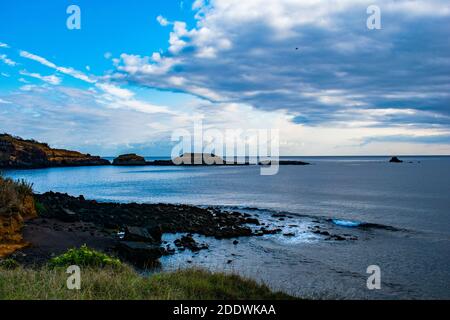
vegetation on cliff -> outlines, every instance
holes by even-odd
[[[32,186],[24,181],[15,181],[9,178],[5,178],[0,175],[0,257],[5,256],[27,245],[27,243],[23,240],[21,231],[24,223],[24,219],[29,219],[37,216],[32,190]]]
[[[19,137],[15,137],[7,134],[0,134],[0,168],[37,168],[50,167],[73,166],[109,165],[110,162],[97,156],[92,156],[88,154],[83,154],[79,152],[61,149],[53,149],[48,144],[38,142],[34,140],[26,140]]]

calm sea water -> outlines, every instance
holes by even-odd
[[[390,164],[387,157],[332,157],[296,158],[313,163],[311,166],[282,166],[276,176],[261,176],[258,167],[103,167],[61,168],[7,171],[6,175],[31,181],[36,192],[57,191],[103,201],[169,203],[224,206],[249,212],[274,225],[282,225],[285,231],[295,233],[295,238],[281,235],[242,239],[237,247],[228,240],[197,239],[210,243],[210,250],[194,255],[185,253],[162,259],[162,269],[170,269],[193,265],[222,270],[232,270],[265,282],[271,286],[296,295],[345,298],[450,298],[450,157],[404,157],[405,164]],[[332,242],[320,239],[307,232],[308,224],[317,224],[319,220],[325,227],[336,232],[349,233],[358,237],[358,241]],[[326,218],[344,219],[395,227],[402,231],[391,231],[379,228],[365,230],[328,225]],[[366,286],[368,265],[379,265],[382,272],[382,290],[368,290]],[[289,212],[293,218],[282,223],[271,217],[274,211]],[[175,236],[167,235],[167,241]]]

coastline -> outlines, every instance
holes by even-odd
[[[215,207],[202,207],[186,205],[119,203],[98,202],[94,200],[86,200],[83,195],[76,197],[60,193],[49,192],[34,195],[38,213],[38,217],[25,222],[23,230],[24,240],[31,245],[14,253],[10,256],[24,266],[43,265],[56,255],[61,254],[69,249],[87,245],[95,249],[121,258],[140,269],[153,269],[159,266],[159,258],[166,256],[175,255],[188,251],[194,254],[209,249],[209,240],[231,240],[234,246],[238,246],[242,238],[270,236],[279,236],[289,239],[295,236],[295,232],[288,232],[286,228],[292,231],[301,227],[290,220],[294,217],[288,214],[276,213],[271,214],[272,223],[263,219],[256,213],[245,213],[234,210],[226,210]],[[312,222],[308,228],[310,235],[320,238],[324,241],[357,241],[358,237],[347,230],[341,234],[331,228],[333,224],[329,219],[318,220],[304,217]],[[194,239],[199,236],[206,240],[200,244]],[[167,241],[165,235],[171,235],[173,241]]]

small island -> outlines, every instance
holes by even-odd
[[[403,163],[402,159],[401,161],[397,156],[395,156],[391,158],[389,162],[392,163]]]
[[[136,155],[137,154],[124,154],[126,155],[121,155],[113,160],[113,165],[118,166],[138,166],[147,165],[147,163],[144,157]]]

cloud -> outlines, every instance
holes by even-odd
[[[158,23],[162,26],[166,26],[169,25],[169,21],[165,18],[163,16],[159,15],[157,18]]]
[[[8,44],[0,42],[0,48],[10,48],[10,46]]]
[[[12,67],[17,65],[17,63],[9,58],[8,57],[6,54],[2,54],[1,56],[0,54],[0,61],[1,61],[9,66],[13,66]]]
[[[60,73],[67,75],[82,81],[88,84],[94,84],[96,88],[100,89],[103,93],[97,100],[98,104],[104,105],[110,108],[115,109],[119,108],[135,110],[144,113],[171,113],[169,108],[144,102],[134,98],[135,94],[131,91],[103,80],[98,77],[88,75],[82,72],[69,67],[65,67],[59,66],[43,57],[24,51],[20,51],[20,55],[25,58],[30,59],[50,68],[55,70]],[[54,85],[60,83],[61,79],[56,76],[42,76],[37,73],[29,73],[23,70],[21,74],[40,79]],[[32,91],[36,88],[34,86],[27,85],[20,88],[23,91]],[[140,58],[131,56],[124,58],[139,61]],[[154,53],[153,58],[155,61],[162,58]]]
[[[11,102],[4,100],[1,98],[0,99],[0,104],[11,104]]]
[[[366,8],[374,2],[367,0],[322,2],[318,1],[211,0],[206,2],[197,0],[192,6],[195,11],[196,25],[190,29],[185,21],[173,21],[168,51],[161,55],[144,57],[124,52],[117,67],[117,79],[142,86],[186,92],[217,103],[236,102],[252,106],[256,109],[270,111],[285,111],[293,116],[295,123],[308,125],[331,124],[345,127],[351,117],[364,118],[352,123],[391,127],[401,125],[446,127],[450,125],[447,117],[450,113],[450,42],[442,40],[450,37],[450,29],[441,27],[450,23],[450,4],[444,0],[414,1],[403,0],[395,1],[387,0],[377,1],[382,13],[382,30],[370,30],[366,29]],[[413,113],[400,111],[396,114],[381,114],[369,120],[363,110],[377,110],[408,109],[418,111]],[[430,111],[434,116],[425,116],[422,111]]]
[[[23,71],[18,72],[22,75],[39,79],[47,83],[54,85],[58,85],[60,84],[62,80],[58,77],[54,75],[44,76],[43,76],[38,73],[30,73],[25,70],[21,70]]]
[[[128,90],[106,83],[98,83],[95,85],[106,93],[118,98],[124,99],[128,99],[134,96],[134,95],[135,94]]]
[[[85,82],[91,83],[95,83],[97,81],[94,79],[82,72],[69,67],[66,67],[58,66],[52,62],[40,56],[30,53],[26,51],[20,51],[20,56],[28,59],[33,60],[45,66],[55,70],[63,74],[65,74]]]

